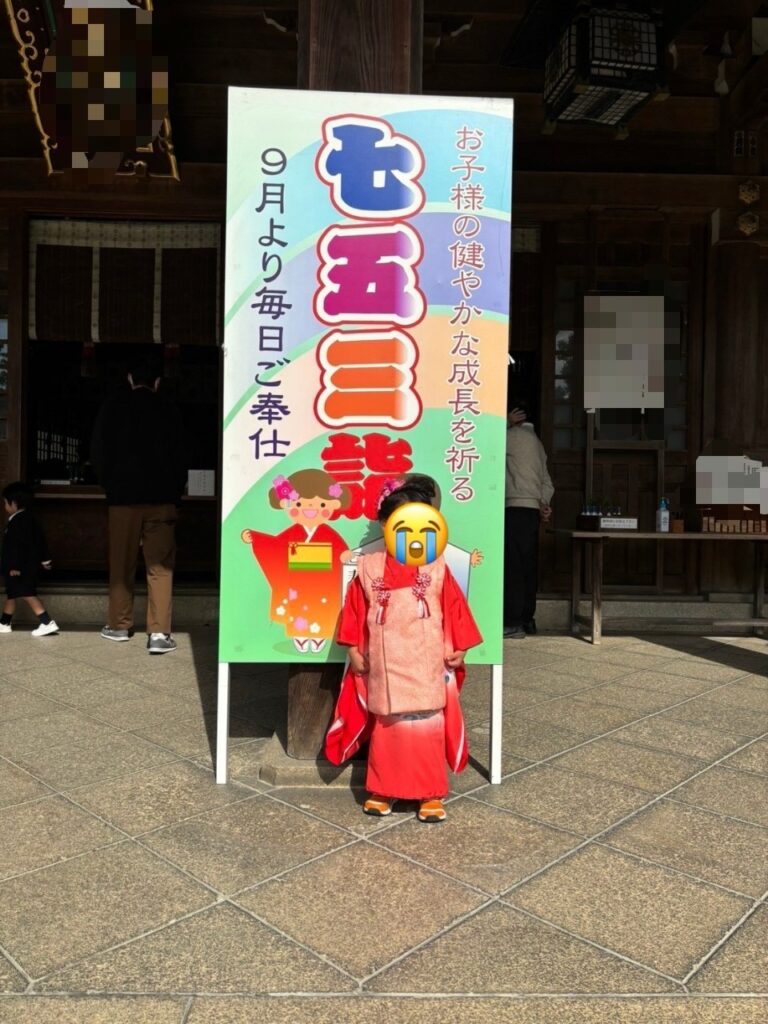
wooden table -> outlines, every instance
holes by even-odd
[[[710,542],[719,543],[753,543],[755,555],[754,564],[753,617],[748,619],[709,620],[667,616],[662,619],[643,619],[644,625],[700,625],[712,628],[728,628],[748,626],[768,628],[768,620],[763,617],[765,580],[765,546],[768,541],[768,534],[642,532],[633,530],[611,530],[595,531],[559,530],[555,532],[570,535],[572,543],[571,632],[578,633],[582,624],[590,627],[592,644],[600,644],[602,633],[602,601],[604,546],[606,542],[641,540],[652,540],[662,543]],[[582,596],[582,576],[585,543],[591,546],[591,614],[589,618],[579,615],[579,603]]]

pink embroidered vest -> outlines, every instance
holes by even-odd
[[[442,557],[419,569],[419,584],[415,587],[407,587],[384,591],[383,581],[386,552],[375,552],[358,558],[357,573],[368,600],[369,658],[368,705],[371,712],[378,716],[440,709],[445,706],[445,645],[441,598],[446,566]]]

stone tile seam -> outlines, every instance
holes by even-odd
[[[764,772],[740,766],[734,766],[723,764],[722,767],[727,768],[735,768],[744,775],[753,776],[758,779],[764,779],[768,778],[768,769]],[[729,755],[730,758],[733,755]]]
[[[131,838],[138,842],[167,829],[193,821],[217,810],[224,810],[231,807],[235,804],[251,803],[264,795],[261,791],[254,790],[242,784],[229,782],[229,786],[236,785],[241,789],[248,790],[247,794],[227,802],[208,807],[189,815],[153,827],[135,834],[131,834]]]
[[[612,779],[608,779],[603,776],[598,776],[593,773],[576,768],[571,768],[555,763],[541,763],[529,767],[547,767],[565,774],[569,774],[592,778],[603,783],[642,793],[650,793],[654,791],[640,789],[639,787],[630,785],[624,782],[618,782]],[[683,786],[713,768],[718,767],[735,774],[745,775],[754,774],[763,777],[757,773],[748,773],[737,767],[733,767],[722,762],[727,759],[742,751],[746,747],[742,747],[711,763],[699,759],[704,767],[681,780],[676,786]],[[768,737],[768,731],[762,736],[750,739],[747,746]],[[761,827],[759,823],[752,823]],[[633,744],[624,744],[629,747]]]
[[[209,884],[196,877],[161,853],[146,846],[137,839],[118,826],[74,800],[68,798],[69,802],[87,812],[103,823],[108,825],[122,834],[125,838],[119,842],[102,846],[82,853],[68,860],[78,859],[122,843],[129,843],[148,853],[155,859],[164,863],[180,875],[202,887],[218,900],[222,899],[222,894]],[[46,868],[32,869],[25,874],[30,875]],[[64,863],[68,861],[61,861],[57,863]],[[57,865],[48,865],[49,868]],[[230,806],[229,804],[219,806]]]
[[[76,712],[85,715],[83,716],[115,730],[121,733],[127,733],[131,735],[137,735],[136,730],[126,729],[108,722],[104,721],[93,715],[90,715],[82,710],[82,707],[78,707],[62,701],[57,701],[53,699],[53,703],[57,703],[66,708],[70,708]],[[170,748],[164,747],[160,744],[141,736],[138,737],[152,744],[163,750],[168,750],[179,759],[189,760],[196,755],[182,755],[175,751],[170,751]],[[599,683],[592,686],[587,686],[579,689],[576,693],[583,693],[598,690],[605,686],[611,685],[616,680],[606,683]],[[564,697],[562,693],[543,700],[533,705],[529,705],[529,707],[534,707],[560,699],[568,699],[568,695]],[[683,701],[670,705],[655,714],[657,714],[666,711],[685,703],[689,700],[694,700],[695,698],[704,694],[698,694]],[[191,708],[196,705],[198,711],[204,711],[202,704],[199,704],[195,701],[192,700],[188,702]],[[643,720],[642,718],[637,718],[617,728],[624,728],[629,725],[633,725]],[[729,685],[727,683],[712,687],[703,693],[708,693],[718,689],[725,685]],[[152,695],[156,695],[157,691],[148,689],[147,692]],[[173,719],[173,721],[181,721],[188,720],[185,718],[181,718],[177,719]],[[186,698],[172,698],[170,699],[186,700]],[[145,689],[142,683],[135,683]],[[118,705],[123,701],[117,701]],[[622,706],[620,705],[610,705],[613,706]],[[138,771],[145,770],[143,769],[138,769]],[[672,661],[677,659],[668,659]],[[33,718],[38,716],[29,716]],[[93,666],[97,668],[101,666]],[[243,742],[246,740],[243,737]],[[728,682],[735,681],[736,680],[732,680]],[[626,674],[632,674],[631,672]],[[34,693],[35,691],[29,691]]]
[[[30,774],[34,779],[52,790],[51,794],[65,797],[82,789],[99,784],[114,782],[152,768],[158,769],[169,765],[177,761],[185,761],[189,759],[177,754],[173,754],[166,748],[158,748],[170,755],[167,761],[159,761],[151,765],[145,765],[139,768],[131,769],[121,774],[105,777],[99,782],[90,781],[62,789],[57,789],[37,775],[30,769],[13,760],[9,761],[13,766]],[[199,766],[193,762],[195,768]],[[19,805],[6,805],[10,807]]]
[[[193,819],[202,815],[203,814],[208,813],[208,811],[199,812],[198,814],[188,816],[188,818],[180,819],[176,822],[170,823],[167,825],[158,826],[156,829],[150,830],[145,833],[140,833],[135,836],[132,836],[128,833],[121,829],[113,823],[102,817],[95,812],[79,803],[78,801],[73,799],[66,794],[61,793],[56,795],[61,795],[63,799],[64,799],[83,810],[85,812],[95,817],[99,820],[104,824],[112,828],[114,828],[126,836],[126,838],[136,841],[143,835],[151,834],[153,832],[161,830],[163,828],[171,827],[173,825],[179,824],[185,821]],[[208,889],[212,891],[217,892],[215,889],[192,874],[187,872],[172,861],[166,858],[162,855],[141,843],[140,842],[136,843],[153,855],[166,862],[167,864],[188,877],[193,880],[204,886]],[[28,872],[23,872],[15,874],[17,875],[9,876],[14,878],[21,877],[24,875],[34,873],[40,870],[45,870],[46,867],[51,867],[57,864],[65,862],[72,859],[76,859],[81,856],[84,856],[90,853],[100,849],[107,848],[114,845],[118,845],[120,841],[117,839],[115,843],[109,843],[96,847],[89,851],[85,851],[84,853],[76,855],[71,858],[65,858],[61,860],[52,862],[50,864],[46,865],[33,869]],[[669,790],[665,793],[656,798],[658,800],[663,798],[680,786],[685,784],[705,771],[709,770],[710,767],[713,767],[720,762],[714,762],[700,772],[696,773],[676,786],[673,790]],[[507,777],[518,774],[529,769],[527,768],[535,767],[541,764],[545,763],[550,760],[552,756],[561,756],[559,755],[551,755],[550,758],[544,759],[540,762],[536,762],[518,769]],[[249,790],[255,795],[248,797],[242,798],[246,800],[252,799],[256,796],[261,795],[269,796],[270,799],[276,800],[278,802],[285,803],[282,801],[280,801],[275,797],[265,793],[263,794],[257,791]],[[552,826],[554,823],[547,822],[542,820],[543,819],[538,819],[524,815],[522,815],[530,820],[539,824]],[[128,774],[137,774],[142,771],[148,771],[153,770],[155,766],[151,766],[148,768],[143,768]],[[630,815],[611,826],[608,828],[613,828],[620,824],[622,824],[629,819],[632,815]],[[242,802],[238,800],[232,800],[231,802],[226,804],[218,805],[222,807],[229,806],[234,803]],[[591,837],[589,841],[593,840],[598,836],[602,834],[607,830],[602,830],[602,832],[598,833]],[[646,809],[650,806],[650,803],[638,809],[637,813]],[[326,856],[335,851],[327,851],[323,854],[317,859],[322,859],[322,857]],[[294,805],[288,805],[295,810],[299,810],[301,814],[302,813],[307,813],[298,808]],[[761,737],[757,737],[745,746],[749,746],[752,743],[757,742]],[[743,747],[732,752],[728,756],[732,756],[736,753],[745,748]],[[576,849],[568,852],[565,856],[567,856],[581,848],[582,847],[577,847]],[[403,823],[401,822],[393,822],[392,827]],[[345,844],[344,846],[339,848],[344,848],[349,845],[353,845],[355,840],[349,844]],[[327,823],[323,818],[318,818],[318,820],[324,821],[325,824],[335,824],[333,823]],[[256,885],[260,885],[271,879],[263,880]],[[597,737],[592,740],[586,742],[595,742],[595,740],[603,737]],[[48,799],[51,797],[45,796],[37,799]],[[339,828],[343,831],[348,831],[339,826],[333,826]],[[298,865],[288,870],[293,870],[302,865]],[[578,772],[571,772],[571,774],[585,774]],[[179,760],[187,760],[189,759],[183,758],[179,758]],[[461,796],[466,796],[471,794],[461,794]],[[579,835],[585,835],[582,833],[573,833]],[[309,814],[312,818],[317,816]],[[558,768],[554,765],[550,765],[550,767],[553,767]],[[234,783],[234,785],[242,785],[242,784]],[[570,831],[565,829],[560,829],[563,831]],[[355,834],[350,832],[350,834],[354,836]],[[558,770],[564,771],[564,769],[560,769]],[[200,769],[205,771],[207,769]],[[577,748],[570,748],[573,749],[579,749]],[[8,880],[7,878],[2,881]],[[680,703],[686,703],[686,701]],[[652,715],[647,717],[653,717]],[[582,746],[587,744],[581,744]],[[719,759],[723,761],[723,758]],[[629,786],[624,788],[630,788]],[[489,806],[495,806],[494,804]],[[740,818],[735,820],[741,820]],[[273,877],[279,877],[278,875]],[[32,777],[35,778],[34,774]],[[248,787],[242,787],[245,788],[250,788]],[[541,869],[546,870],[547,868]],[[243,890],[237,890],[240,891],[245,891]],[[553,827],[557,827],[556,825]]]
[[[195,1001],[195,997],[191,995],[181,1009],[181,1014],[179,1024],[187,1024]]]
[[[4,945],[0,945],[0,955],[8,961],[11,965],[25,980],[27,984],[26,988],[28,990],[33,981],[32,977],[14,957]]]
[[[720,727],[714,727],[712,724],[697,718],[680,718],[671,718],[666,721],[674,723],[687,724],[710,729],[710,730],[722,732],[728,729]],[[765,725],[768,724],[768,713],[756,712],[751,712],[752,714],[761,715],[764,720],[761,724],[763,729],[760,735],[766,735]],[[740,730],[731,730],[739,735],[751,735],[744,732]],[[667,708],[658,714],[665,714],[671,710],[676,710],[676,708]],[[723,711],[726,710],[725,706],[721,706]],[[639,724],[634,722],[629,724]]]
[[[640,724],[649,719],[686,705],[708,694],[727,687],[731,683],[721,683],[702,694],[690,696],[675,702],[655,711],[644,713],[601,735],[601,737],[628,727]],[[525,714],[518,716],[522,720],[533,722],[535,724],[552,725],[550,723],[528,718]],[[615,707],[621,710],[625,709],[622,705],[603,702],[606,707]],[[704,725],[707,723],[698,723],[690,723]],[[637,710],[629,708],[630,711]]]
[[[597,842],[601,836],[630,821],[638,815],[654,806],[662,800],[668,798],[670,794],[693,779],[714,767],[719,762],[715,762],[684,782],[680,783],[603,829],[589,837],[584,843],[570,851],[566,851],[557,861],[547,865],[533,873],[530,877],[521,881],[504,891],[503,898],[505,898],[524,884],[553,867],[558,863],[574,855],[587,846]],[[549,823],[536,819],[531,819],[535,822],[544,825]],[[744,746],[748,746],[763,737],[758,737]],[[681,874],[673,868],[666,868],[672,873]]]
[[[115,838],[112,842],[103,843],[99,845],[72,855],[48,862],[20,872],[0,877],[0,887],[6,883],[30,876],[54,867],[75,861],[83,857],[122,845],[127,842],[123,836]]]
[[[281,881],[285,876],[310,865],[317,863],[334,854],[358,845],[363,839],[350,834],[349,841],[292,865],[270,876],[236,889],[229,893],[220,893],[223,900],[235,900],[272,882]]]
[[[682,981],[666,974],[579,934],[516,905],[508,900],[508,896],[531,879],[554,867],[567,857],[592,844],[593,840],[589,839],[572,850],[568,851],[510,887],[497,894],[489,894],[491,898],[473,910],[445,926],[441,930],[405,952],[377,971],[361,980],[361,984],[365,984],[397,963],[423,948],[430,945],[441,937],[494,904],[510,907],[585,944],[590,945],[611,956],[625,961],[656,975],[682,986]],[[427,867],[433,872],[444,875],[453,882],[458,881],[455,877],[428,866],[404,854],[399,855],[422,868]],[[477,888],[459,879],[462,884],[473,889]],[[487,894],[482,889],[480,893]]]
[[[0,808],[0,812],[8,808],[20,806],[37,802],[54,796],[59,795],[59,791],[52,787],[36,776],[29,770],[0,754],[0,767],[2,767],[2,761],[12,768],[29,776],[32,780],[45,787],[49,792],[36,797],[32,797],[26,800],[19,801],[16,803],[5,804]]]
[[[639,718],[623,724],[598,735],[586,739],[570,747],[537,760],[531,760],[530,764],[518,768],[502,777],[502,782],[513,776],[529,770],[540,765],[545,764],[556,758],[572,752],[597,741],[613,736],[625,729],[656,717],[671,709],[696,699],[701,695],[696,695],[660,711],[650,713]],[[525,716],[518,716],[533,725],[548,725],[546,723],[525,719]],[[725,756],[730,756],[743,750],[743,746],[734,749]],[[750,737],[750,743],[768,734],[764,733],[757,737]],[[729,684],[717,684],[713,689],[719,689]],[[648,749],[662,749],[649,747]],[[688,723],[692,724],[703,724],[701,723]]]
[[[522,914],[571,938],[597,949],[607,955],[641,969],[648,973],[665,979],[684,989],[682,980],[626,955],[617,950],[599,943],[552,921],[512,902],[505,896],[500,896],[498,902]]]
[[[222,899],[236,900],[272,882],[281,882],[287,875],[316,863],[344,850],[348,850],[354,846],[358,846],[365,841],[364,837],[350,834],[349,842],[336,847],[332,850],[325,850],[313,857],[301,861],[273,874],[267,879],[263,879],[224,895]]]
[[[557,759],[553,762],[546,765],[562,772],[570,772],[573,774],[583,775],[598,781],[651,794],[656,790],[645,788],[622,781],[617,781],[604,775],[599,775],[592,771],[585,769],[577,769],[558,764]],[[643,749],[649,752],[660,753],[662,751],[655,751],[648,748],[637,748],[636,745],[625,743],[622,746],[638,749]],[[692,760],[697,761],[702,765],[711,766],[706,760],[699,758],[689,758]],[[675,756],[672,752],[668,752],[671,756]],[[684,781],[687,781],[689,777],[687,775]],[[688,755],[677,755],[684,757]]]
[[[672,796],[666,798],[671,802],[678,806],[694,809],[711,814],[716,814],[725,819],[743,825],[764,829],[768,826],[757,822],[720,811],[715,811],[710,807],[690,801],[685,801]]]
[[[755,900],[753,904],[732,927],[728,929],[725,933],[700,960],[696,962],[690,972],[684,977],[683,982],[687,986],[695,976],[716,954],[728,941],[761,907],[765,906],[765,902],[768,897],[768,890],[759,899]]]
[[[471,794],[464,794],[467,798],[506,815],[519,818],[538,827],[556,831],[583,841],[587,843],[592,841],[592,835],[566,826],[535,817],[517,809],[489,803],[478,796]]]
[[[441,869],[418,860],[414,857],[376,842],[376,837],[365,837],[363,841],[387,853],[407,862],[414,866],[440,877],[456,885],[457,884],[486,899],[497,899],[500,894],[482,888],[480,884],[475,884]]]
[[[498,897],[483,895],[487,897],[479,905],[464,913],[458,915],[452,920],[444,925],[436,932],[410,947],[399,954],[387,963],[359,979],[360,990],[374,979],[421,950],[430,946],[457,928],[499,902]]]
[[[648,751],[654,753],[671,754],[677,756],[690,758],[707,764],[707,759],[696,755],[686,754],[663,747],[655,747],[646,742],[615,737],[612,741],[622,745]],[[751,741],[755,738],[742,734],[738,734],[741,740],[747,741]],[[742,748],[736,747],[723,756],[730,757]],[[685,722],[680,724],[688,725],[697,723],[687,723]]]
[[[662,799],[667,800],[677,806],[696,809],[709,817],[729,821],[734,821],[762,831],[768,831],[768,826],[761,823],[754,822],[739,818],[726,812],[717,810],[703,805],[694,804],[671,797],[662,797]],[[687,779],[681,784],[686,784],[691,779]],[[709,767],[714,767],[717,765],[713,765]]]
[[[17,880],[21,878],[26,878],[65,864],[69,864],[95,853],[115,848],[133,842],[132,836],[122,836],[111,843],[105,843],[91,849],[81,851],[68,857],[43,865],[41,865],[0,880],[0,888],[8,882]]]
[[[168,752],[173,754],[174,759],[187,761],[192,764],[195,762],[189,757],[178,753],[151,740],[146,739],[118,726],[113,726],[87,715],[80,709],[72,709],[92,723],[111,730],[115,734],[119,736],[130,736],[141,739],[162,751]],[[33,756],[36,752],[35,748],[23,751],[18,751],[12,755],[0,753],[0,755],[15,764],[12,758],[17,757]],[[81,744],[74,744],[77,750],[83,747],[87,748],[94,745],[86,742]],[[98,746],[109,746],[110,739],[106,739],[103,743],[94,744]],[[132,774],[146,770],[146,766],[127,773]],[[53,749],[59,749],[70,744],[57,744]],[[92,785],[92,782],[85,785]]]
[[[300,948],[344,976],[355,982],[359,989],[360,984],[359,979],[349,971],[336,962],[326,954],[314,949],[296,937],[283,930],[273,922],[266,918],[262,917],[254,911],[241,904],[232,896],[224,901],[239,911],[280,936],[292,945]]]
[[[32,986],[37,986],[65,970],[69,970],[87,962],[92,958],[115,952],[168,929],[178,924],[214,909],[224,901],[215,901],[204,906],[176,916],[171,920],[113,944],[102,949],[93,950],[84,955],[60,965],[42,975],[32,979]],[[46,993],[35,990],[35,994],[45,995]],[[157,996],[163,995],[166,993],[153,993]]]
[[[20,683],[17,687],[28,693],[45,699],[65,709],[81,711],[85,707],[94,706],[98,708],[101,704],[91,705],[75,704],[71,701],[64,700],[61,696],[51,695],[49,691],[39,691]],[[96,677],[76,680],[71,680],[72,685],[88,684],[113,680],[116,673],[105,672],[104,674]],[[110,708],[134,700],[143,700],[143,697],[130,696],[132,697],[120,697],[109,704]],[[145,687],[142,683],[131,680],[134,685],[146,690],[147,697],[158,697],[158,690]],[[193,699],[172,696],[168,694],[168,699],[182,701],[193,706]],[[39,717],[39,714],[54,713],[52,712],[41,712],[26,716],[18,716],[28,718]],[[96,720],[107,724],[112,724],[92,714]],[[108,702],[100,702],[106,706]]]
[[[665,870],[674,870],[680,875],[705,886],[717,889],[729,895],[753,902],[760,897],[738,890],[733,889],[678,867],[673,868],[668,864],[623,848],[604,841],[596,840],[593,845],[628,857],[641,863]]]
[[[176,763],[184,763],[200,772],[213,776],[215,771],[194,761],[190,757],[171,752],[168,748],[158,747],[159,749],[173,755],[169,760],[150,765],[144,765],[136,769],[131,770],[123,774],[104,781],[109,782],[118,782],[143,773],[167,768]],[[65,791],[61,791],[61,795],[66,796],[72,793],[103,784],[98,782],[88,782],[81,785],[73,787]],[[242,789],[248,789],[246,785],[231,779],[226,785]]]
[[[114,782],[146,772],[158,771],[162,769],[166,769],[175,763],[186,764],[204,774],[214,776],[213,769],[208,769],[191,761],[185,757],[177,756],[170,760],[152,765],[144,766],[138,769],[130,771],[124,775],[105,781]],[[94,815],[98,817],[98,813],[89,808],[85,807],[76,800],[72,795],[85,789],[103,784],[90,782],[66,791],[57,791],[56,794]],[[237,789],[250,790],[251,796],[254,792],[248,787],[241,783],[233,781],[227,785]],[[115,828],[120,828],[115,823],[107,822]],[[33,778],[37,780],[37,776],[30,772]],[[245,796],[241,799],[249,799],[249,796]],[[238,802],[238,800],[234,799],[230,803]],[[227,806],[227,804],[221,804],[220,806]]]
[[[249,1000],[254,1003],[267,1003],[302,998],[321,1000],[345,999],[373,1003],[386,1001],[415,1002],[439,999],[446,1002],[463,1002],[478,999],[489,1002],[563,1001],[580,1002],[631,1001],[695,1003],[700,1002],[735,1001],[768,1003],[768,996],[764,993],[728,993],[646,992],[642,993],[612,992],[589,993],[579,992],[480,992],[476,993],[434,992],[372,992],[365,990],[328,992],[300,991],[255,992],[251,991],[199,992],[192,994],[185,992],[111,991],[105,990],[97,994],[92,992],[0,993],[0,1002],[49,1000],[64,1003],[75,1000],[128,1002],[137,1000],[204,1001],[214,999],[221,1002]]]
[[[666,659],[660,664],[623,666],[619,660],[615,660],[603,658],[600,662],[594,659],[594,664],[610,665],[619,668],[626,667],[627,671],[600,685],[609,685],[615,682],[619,682],[628,676],[643,672],[657,672],[663,675],[669,666],[684,659]],[[712,682],[712,680],[702,679],[693,673],[693,668],[690,674],[686,672],[667,672],[673,677],[696,682]],[[735,682],[747,675],[754,674],[747,670],[733,669],[737,674],[724,682]],[[563,668],[563,674],[569,676],[567,669]],[[588,662],[590,660],[581,658],[580,661]],[[728,665],[719,667],[732,668]],[[571,678],[580,678],[571,676]]]
[[[274,787],[270,790],[264,791],[258,791],[266,798],[279,805],[298,812],[303,815],[327,826],[331,826],[339,831],[358,839],[363,838],[357,833],[355,833],[351,827],[340,825],[323,817],[319,814],[307,808],[302,807],[289,801],[283,799],[273,791],[276,788],[306,788],[304,787]],[[353,787],[350,787],[346,792],[351,792]]]

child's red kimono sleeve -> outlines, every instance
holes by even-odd
[[[370,735],[373,723],[367,707],[367,689],[365,677],[356,675],[349,665],[343,679],[333,718],[325,738],[325,755],[331,763],[339,765],[354,755]],[[341,615],[337,635],[337,642],[342,645],[355,646],[361,651],[366,651],[368,644],[367,615],[367,603],[364,591],[357,576],[349,585]]]
[[[481,643],[482,638],[463,593],[446,566],[443,589],[441,597],[446,648],[455,651],[460,650],[465,651]],[[459,693],[465,680],[466,670],[463,665],[446,675],[446,704],[444,710],[446,757],[451,770],[457,773],[463,771],[468,759],[468,746],[465,726],[459,699]]]
[[[482,643],[482,636],[479,631],[465,597],[455,579],[446,566],[442,595],[442,607],[444,627],[446,638],[455,650],[467,650]]]
[[[362,652],[367,651],[368,645],[367,610],[367,601],[364,590],[358,577],[355,577],[349,585],[340,618],[336,639],[339,644],[349,646],[355,646]]]

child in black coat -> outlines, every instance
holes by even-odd
[[[30,490],[20,481],[6,486],[2,492],[7,519],[0,556],[0,571],[5,583],[6,598],[0,618],[0,633],[10,633],[12,629],[12,618],[16,608],[16,599],[21,598],[27,603],[39,620],[39,625],[30,633],[34,637],[42,637],[58,633],[59,629],[55,621],[51,619],[37,595],[37,588],[39,568],[50,569],[51,563],[43,533],[29,509],[32,498]]]

